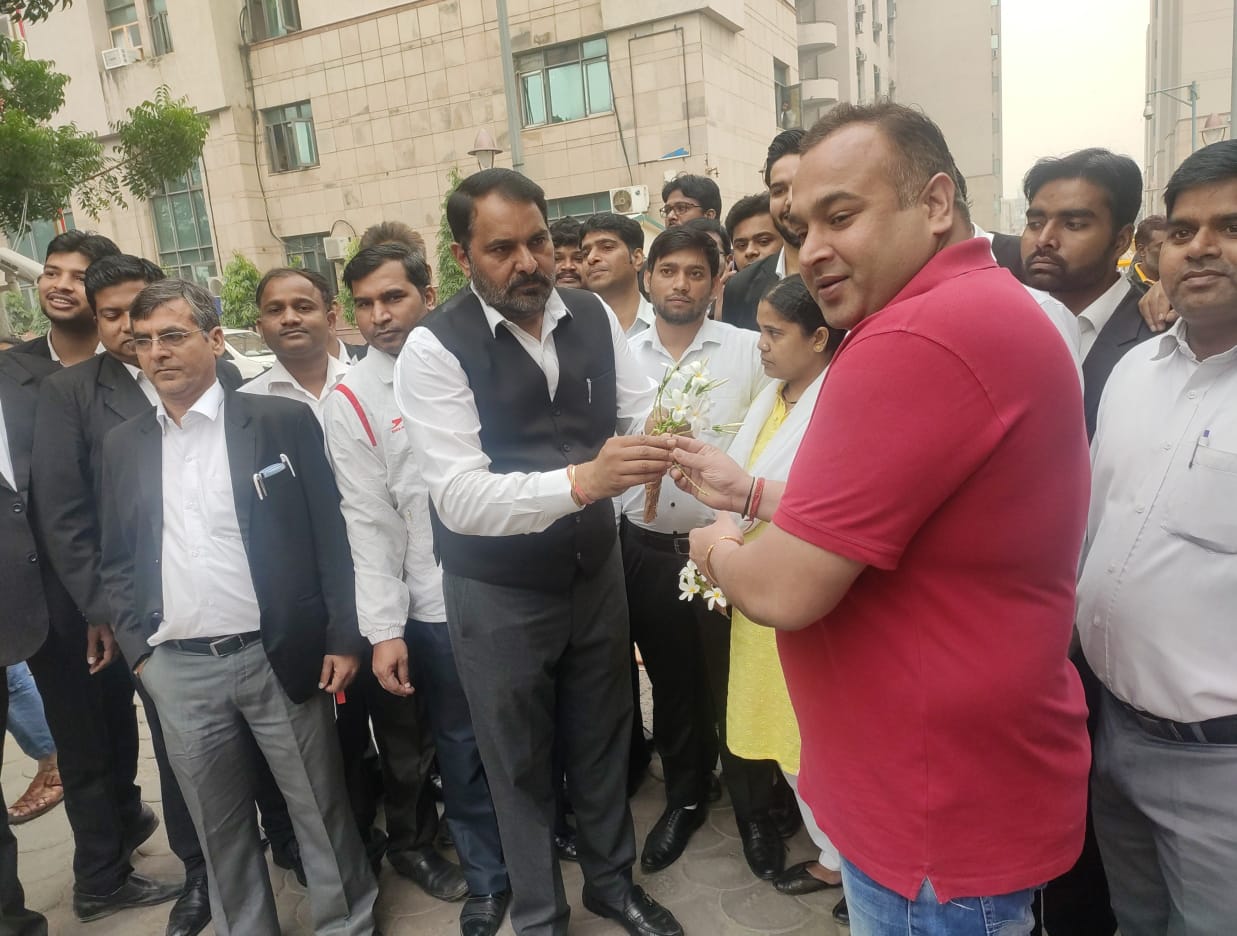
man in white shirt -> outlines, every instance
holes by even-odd
[[[1237,601],[1237,237],[1237,140],[1205,147],[1182,162],[1165,189],[1169,229],[1160,260],[1161,282],[1180,320],[1174,328],[1130,352],[1113,371],[1101,405],[1095,443],[1088,549],[1078,589],[1077,626],[1083,650],[1104,686],[1092,773],[1093,818],[1110,879],[1113,909],[1124,936],[1230,932],[1237,917],[1237,801],[1237,632],[1232,625]]]
[[[554,846],[553,743],[562,743],[575,815],[585,908],[643,936],[677,936],[683,931],[674,916],[633,883],[634,836],[625,787],[631,705],[627,611],[611,499],[629,487],[662,478],[670,463],[670,440],[625,433],[643,428],[655,387],[636,366],[616,318],[595,295],[553,286],[553,254],[543,190],[512,169],[491,169],[468,176],[447,201],[453,252],[472,284],[429,315],[411,334],[396,365],[395,391],[430,498],[451,640],[498,817],[512,888],[511,921],[518,936],[562,936],[570,918]]]
[[[644,232],[639,223],[629,218],[611,213],[599,213],[587,218],[581,227],[580,251],[583,257],[584,288],[600,296],[615,314],[625,334],[630,338],[649,328],[654,318],[652,306],[639,289],[639,278],[644,260],[643,250]]]
[[[679,599],[677,580],[687,556],[681,551],[691,530],[713,522],[714,512],[667,481],[661,485],[655,519],[646,522],[646,490],[632,487],[622,498],[622,547],[633,637],[640,649],[653,688],[655,739],[665,773],[666,807],[644,844],[640,862],[645,872],[661,871],[679,858],[691,835],[707,816],[707,796],[712,771],[720,752],[746,856],[755,873],[768,879],[783,869],[784,847],[769,812],[775,769],[771,762],[752,763],[730,755],[724,744],[725,698],[729,657],[728,625],[724,616]],[[660,383],[673,368],[701,364],[719,385],[708,394],[710,427],[738,427],[756,394],[768,383],[757,346],[760,334],[707,318],[708,305],[721,270],[717,244],[709,234],[680,225],[659,235],[650,247],[646,279],[656,316],[655,325],[631,340],[632,353],[648,378]],[[706,428],[699,436],[724,450],[731,438],[724,428]]]
[[[449,637],[439,569],[434,556],[428,490],[413,459],[411,437],[397,407],[393,389],[395,358],[411,331],[433,305],[434,293],[426,263],[402,245],[384,244],[360,251],[344,270],[344,279],[354,298],[357,326],[371,348],[325,401],[323,414],[329,455],[335,472],[356,571],[357,612],[360,632],[373,647],[372,671],[382,689],[366,695],[390,780],[407,787],[410,799],[424,796],[433,811],[428,780],[430,763],[436,748],[442,777],[445,812],[470,894],[461,914],[462,936],[493,936],[502,921],[510,894],[497,824]],[[393,864],[419,858],[421,877],[453,868],[433,850],[434,821],[428,824],[428,841],[416,856],[392,856]]]
[[[339,309],[327,280],[315,271],[305,269],[277,268],[265,274],[257,287],[256,298],[258,309],[257,330],[276,357],[276,364],[243,386],[243,392],[279,396],[304,402],[313,409],[320,422],[322,403],[348,370],[352,360],[346,353],[336,357],[329,352],[339,341],[333,330]]]

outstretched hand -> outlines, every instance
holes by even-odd
[[[1178,318],[1177,313],[1173,310],[1161,283],[1155,283],[1139,301],[1138,307],[1140,314],[1150,330],[1154,333],[1159,333],[1164,331],[1172,325]]]
[[[674,437],[671,477],[679,488],[695,497],[704,504],[717,510],[741,512],[751,489],[752,478],[732,459],[717,447],[689,437]]]

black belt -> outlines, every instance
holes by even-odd
[[[624,517],[621,524],[623,533],[632,537],[638,542],[657,550],[687,557],[690,553],[690,541],[688,537],[675,534],[660,533],[642,528],[630,522]]]
[[[1157,738],[1174,742],[1237,745],[1237,716],[1225,716],[1194,723],[1182,723],[1149,714],[1117,698],[1120,705],[1134,717],[1144,732]]]
[[[192,638],[166,641],[167,645],[182,652],[220,657],[228,656],[261,641],[261,631],[251,631],[246,633],[210,638]]]

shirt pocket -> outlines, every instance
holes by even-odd
[[[1192,466],[1182,473],[1179,482],[1169,494],[1163,525],[1166,531],[1212,551],[1229,554],[1237,553],[1237,454],[1206,446],[1199,446],[1193,453]]]

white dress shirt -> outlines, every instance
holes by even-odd
[[[15,471],[12,460],[10,446],[4,414],[2,401],[0,401],[0,474],[15,492],[19,490],[15,477]]]
[[[1186,323],[1180,321],[1173,329],[1130,350],[1111,373],[1101,401],[1093,447],[1093,474],[1087,551],[1078,588],[1078,628],[1085,656],[1102,681],[1119,698],[1154,715],[1187,723],[1237,714],[1237,425],[1237,348],[1198,362],[1185,340]]]
[[[46,334],[46,339],[51,359],[57,363],[63,363],[52,341],[52,335],[50,331]],[[97,355],[105,352],[105,348],[101,340],[96,347],[94,354]]]
[[[430,622],[446,621],[440,569],[434,557],[428,490],[413,457],[412,439],[396,404],[393,387],[395,358],[373,347],[364,359],[359,360],[323,405],[323,418],[329,458],[334,468],[355,568],[356,600],[360,633],[372,643],[403,636],[407,618]],[[355,406],[344,390],[350,391],[361,411]]]
[[[480,420],[471,387],[459,362],[427,327],[414,329],[396,361],[394,384],[397,404],[411,431],[416,460],[442,522],[459,534],[497,536],[540,532],[560,518],[580,510],[572,498],[566,469],[537,472],[493,473],[480,442]],[[642,431],[657,386],[643,374],[629,350],[628,341],[612,311],[602,303],[610,322],[615,368],[618,432]],[[540,338],[528,334],[482,301],[483,312],[492,332],[506,327],[545,374],[550,398],[556,394],[560,368],[554,340],[554,327],[569,312],[555,289],[547,300]]]
[[[655,313],[651,304],[648,299],[641,295],[635,318],[632,324],[625,332],[626,336],[630,339],[650,328],[655,323]]]
[[[271,368],[241,386],[240,391],[248,393],[283,397],[305,403],[311,407],[321,424],[323,403],[329,396],[334,388],[349,371],[349,360],[346,355],[341,360],[327,354],[327,377],[321,395],[316,395],[303,387],[281,362],[277,361]]]
[[[260,612],[238,520],[227,449],[224,418],[225,394],[217,380],[182,418],[179,426],[170,418],[161,402],[156,405],[156,416],[162,432],[162,556],[163,620],[148,642],[152,647],[169,640],[220,636],[257,631],[260,626]]]
[[[728,448],[754,399],[770,380],[764,372],[758,348],[759,333],[706,318],[693,340],[677,362],[664,347],[656,325],[630,340],[632,352],[643,371],[652,380],[659,384],[669,369],[700,361],[705,363],[711,379],[725,381],[709,393],[710,406],[709,419],[713,426],[733,427],[731,432],[706,430],[699,434],[700,439],[723,450]],[[714,511],[680,490],[668,478],[662,483],[656,518],[652,524],[644,524],[645,487],[629,489],[621,498],[622,512],[631,523],[656,532],[685,534],[692,529],[709,524],[715,519]]]
[[[140,368],[126,362],[120,361],[133,378],[135,382],[151,404],[157,406],[159,402],[159,398],[156,390],[150,380]]]
[[[1123,277],[1118,277],[1112,286],[1077,315],[1077,322],[1080,332],[1080,350],[1082,358],[1086,359],[1096,339],[1130,289],[1130,283]]]

